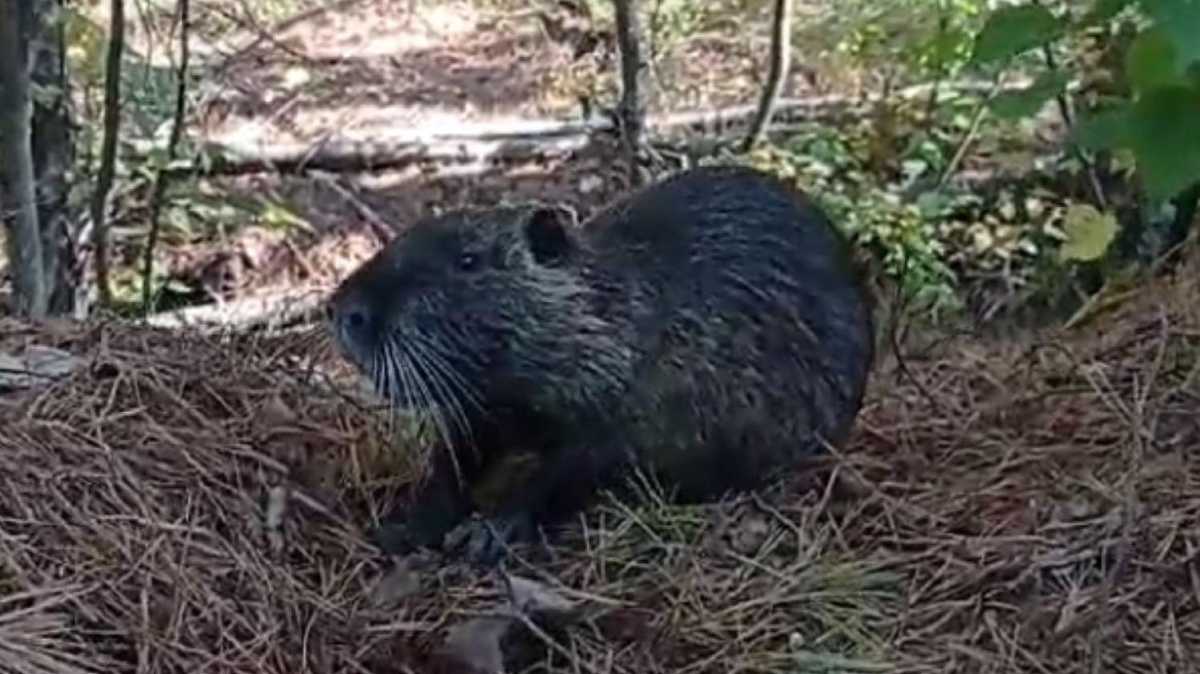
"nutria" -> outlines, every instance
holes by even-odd
[[[614,204],[579,226],[564,207],[535,204],[458,211],[418,221],[347,278],[330,298],[330,319],[341,350],[394,405],[433,413],[445,442],[407,518],[388,517],[374,536],[383,550],[396,553],[441,544],[444,535],[473,511],[469,487],[498,458],[517,450],[534,450],[539,459],[531,477],[468,535],[467,558],[486,567],[500,561],[508,544],[527,540],[540,527],[579,513],[599,489],[617,489],[633,466],[641,469],[683,504],[713,499],[728,491],[753,489],[801,459],[845,439],[859,410],[873,354],[873,334],[868,299],[851,266],[848,247],[825,215],[800,191],[765,173],[741,166],[690,169]]]

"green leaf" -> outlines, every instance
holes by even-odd
[[[1115,216],[1110,213],[1102,213],[1089,204],[1074,204],[1067,208],[1064,218],[1063,230],[1067,238],[1059,250],[1059,260],[1093,261],[1101,257],[1115,237],[1118,226]]]
[[[1200,178],[1200,135],[1196,128],[1196,120],[1200,118],[1200,90],[1190,86],[1164,86],[1147,92],[1132,106],[1127,129],[1129,144],[1134,153],[1148,196],[1152,199],[1168,199]]]
[[[931,41],[930,50],[934,62],[939,65],[943,65],[952,62],[966,46],[970,44],[970,33],[959,26],[948,26],[943,30],[939,31]]]
[[[999,8],[989,16],[975,41],[971,62],[977,64],[1006,60],[1055,39],[1061,32],[1064,24],[1047,9],[1038,5]]]
[[[1156,26],[1162,29],[1175,46],[1181,68],[1185,68],[1192,63],[1200,60],[1200,0],[1140,0],[1141,5],[1154,21]]]
[[[988,102],[989,108],[993,114],[1002,119],[1018,119],[1032,116],[1038,113],[1048,100],[1058,95],[1063,91],[1070,79],[1066,74],[1058,71],[1050,71],[1042,74],[1029,86],[1021,90],[1001,93]]]
[[[284,230],[295,228],[308,232],[313,232],[312,226],[303,218],[281,204],[270,202],[264,200],[262,210],[259,216],[264,225],[272,229],[279,229]]]
[[[1132,112],[1130,104],[1124,103],[1099,112],[1081,114],[1072,133],[1073,140],[1083,148],[1091,150],[1110,150],[1120,147],[1128,146],[1130,120]]]
[[[1126,76],[1135,90],[1144,91],[1159,86],[1179,83],[1182,73],[1178,66],[1177,51],[1172,41],[1161,27],[1153,27],[1141,32],[1134,40],[1126,54],[1125,63]]]

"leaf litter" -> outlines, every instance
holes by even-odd
[[[607,672],[1200,672],[1200,280],[1193,265],[1071,331],[1038,333],[1016,342],[954,335],[907,355],[904,370],[881,364],[852,440],[773,489],[705,506],[671,506],[652,491],[640,503],[603,502],[560,534],[549,555],[539,546],[519,547],[503,573],[483,573],[437,556],[389,560],[371,547],[364,533],[419,475],[420,452],[406,452],[416,434],[365,395],[320,332],[269,337],[206,336],[106,322],[42,327],[0,321],[0,354],[26,368],[29,346],[71,355],[72,366],[4,390],[0,404],[0,672]]]

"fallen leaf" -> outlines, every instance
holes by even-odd
[[[564,596],[545,584],[525,578],[505,574],[505,579],[509,589],[510,601],[516,610],[532,617],[544,617],[558,621],[571,618],[578,612],[578,604]]]
[[[1092,261],[1103,255],[1116,234],[1118,225],[1115,216],[1110,213],[1102,213],[1089,204],[1074,204],[1068,208],[1065,214],[1063,227],[1068,239],[1062,246],[1059,253],[1062,260]]]
[[[419,591],[421,587],[421,578],[414,568],[412,557],[405,557],[397,562],[390,571],[379,580],[372,595],[372,603],[377,607],[382,607],[392,604],[412,595]]]
[[[443,657],[456,663],[467,667],[473,672],[492,674],[503,674],[504,670],[501,641],[513,623],[513,618],[497,616],[486,616],[473,619],[452,628],[439,650]]]

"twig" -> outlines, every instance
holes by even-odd
[[[1108,201],[1092,160],[1077,143],[1070,143],[1071,151],[1082,164],[1088,177],[1097,208],[1101,210],[1106,210]],[[1061,116],[1066,126],[1070,128],[1074,126],[1075,119],[1067,93],[1063,91],[1056,96],[1056,102]],[[1042,47],[1043,55],[1048,68],[1052,71],[1059,70],[1051,47],[1048,43]]]
[[[274,36],[280,31],[261,27],[257,22],[249,8],[242,2],[242,7],[245,14],[245,19],[229,10],[218,6],[212,6],[211,10],[232,22],[237,24],[243,28],[254,32],[257,36],[253,41],[254,47],[264,41],[268,42],[277,49],[307,63],[312,63],[312,59],[306,54],[293,48]]]
[[[376,237],[381,242],[387,242],[395,232],[379,214],[349,190],[340,184],[335,175],[321,171],[314,171],[309,174],[340,195],[344,199],[367,221]]]
[[[939,86],[942,82],[946,74],[945,62],[939,59],[935,65],[934,79],[931,84],[924,115],[925,131],[929,132],[934,126],[934,117],[939,99]],[[943,38],[949,25],[945,11],[940,11],[938,19],[938,38]]]
[[[945,168],[938,182],[938,188],[944,187],[966,155],[967,150],[975,138],[981,125],[987,109],[988,100],[1000,90],[1000,79],[998,75],[991,91],[979,101],[970,125],[963,137],[954,155]]]

